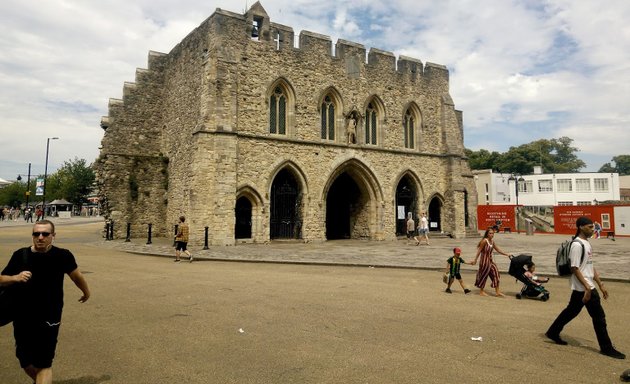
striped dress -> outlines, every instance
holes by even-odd
[[[498,269],[492,258],[494,246],[488,239],[483,239],[486,241],[482,246],[483,248],[480,253],[479,261],[479,269],[476,278],[475,286],[481,289],[484,289],[488,276],[491,280],[491,287],[494,288],[499,287],[500,277]]]

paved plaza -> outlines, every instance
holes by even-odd
[[[566,328],[563,336],[570,344],[562,347],[546,341],[542,334],[569,299],[568,280],[554,277],[547,286],[552,295],[549,302],[513,298],[520,287],[509,275],[502,274],[502,286],[507,298],[480,297],[473,286],[475,267],[464,266],[463,279],[474,292],[465,296],[456,283],[452,295],[445,294],[440,271],[453,246],[461,246],[464,258],[472,259],[478,239],[431,239],[431,246],[406,245],[406,241],[377,242],[349,240],[320,243],[274,242],[265,245],[245,244],[229,247],[191,248],[198,262],[173,263],[172,239],[155,238],[150,246],[142,239],[106,241],[102,236],[102,221],[75,218],[67,220],[57,219],[57,245],[72,250],[92,289],[92,298],[85,304],[76,303],[81,293],[66,279],[66,303],[54,371],[56,384],[139,383],[518,383],[535,378],[536,382],[614,383],[623,370],[630,368],[630,360],[615,360],[598,354],[596,339],[586,310]],[[630,299],[629,264],[630,239],[593,240],[597,266],[607,282],[611,297],[604,303],[611,337],[620,351],[630,353],[630,334],[627,330]],[[495,239],[503,249],[512,253],[531,253],[541,272],[552,275],[556,247],[567,236],[500,234]],[[0,327],[0,383],[30,383],[19,369],[13,350],[12,326]],[[30,223],[0,223],[0,264],[5,265],[12,251],[30,243]],[[507,257],[495,256],[501,270],[507,270]]]

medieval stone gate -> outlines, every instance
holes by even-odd
[[[299,48],[295,48],[293,28],[272,22],[260,3],[256,3],[243,15],[219,9],[167,54],[150,51],[148,68],[137,70],[135,83],[125,83],[122,100],[110,99],[108,115],[100,122],[105,132],[97,165],[98,180],[106,216],[118,223],[131,223],[132,236],[144,234],[146,223],[153,223],[154,234],[169,236],[178,216],[187,215],[191,228],[191,245],[203,243],[205,226],[209,228],[209,244],[228,245],[242,241],[263,242],[284,239],[315,241],[352,238],[378,240],[394,239],[404,231],[404,216],[410,212],[416,219],[422,211],[428,212],[431,230],[447,232],[458,238],[466,235],[468,211],[476,206],[473,177],[464,154],[462,113],[456,110],[449,94],[449,73],[445,67],[375,49],[367,50],[360,44],[339,39],[333,52],[330,37],[307,31],[299,33]],[[124,224],[115,227],[115,237],[125,237]]]

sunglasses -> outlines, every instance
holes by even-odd
[[[32,235],[34,237],[39,237],[40,235],[44,237],[47,237],[52,234],[49,232],[33,232]]]

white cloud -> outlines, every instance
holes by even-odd
[[[615,155],[629,153],[630,132],[627,111],[630,99],[630,28],[626,22],[630,17],[630,3],[625,0],[611,0],[606,2],[561,0],[533,1],[447,0],[437,3],[427,0],[351,1],[262,0],[272,21],[293,27],[296,33],[307,30],[331,36],[334,42],[339,38],[446,66],[451,70],[451,93],[457,108],[464,111],[466,146],[500,151],[541,138],[572,136],[592,171]],[[91,161],[96,158],[102,135],[99,125],[100,117],[107,114],[108,98],[121,98],[124,81],[134,81],[136,68],[146,67],[148,50],[167,52],[218,8],[241,13],[254,2],[182,0],[112,0],[105,2],[69,0],[4,0],[0,6],[0,114],[3,118],[0,128],[0,177],[11,180],[32,162],[34,173],[43,172],[46,137],[60,136],[51,146],[50,169],[75,156]]]

